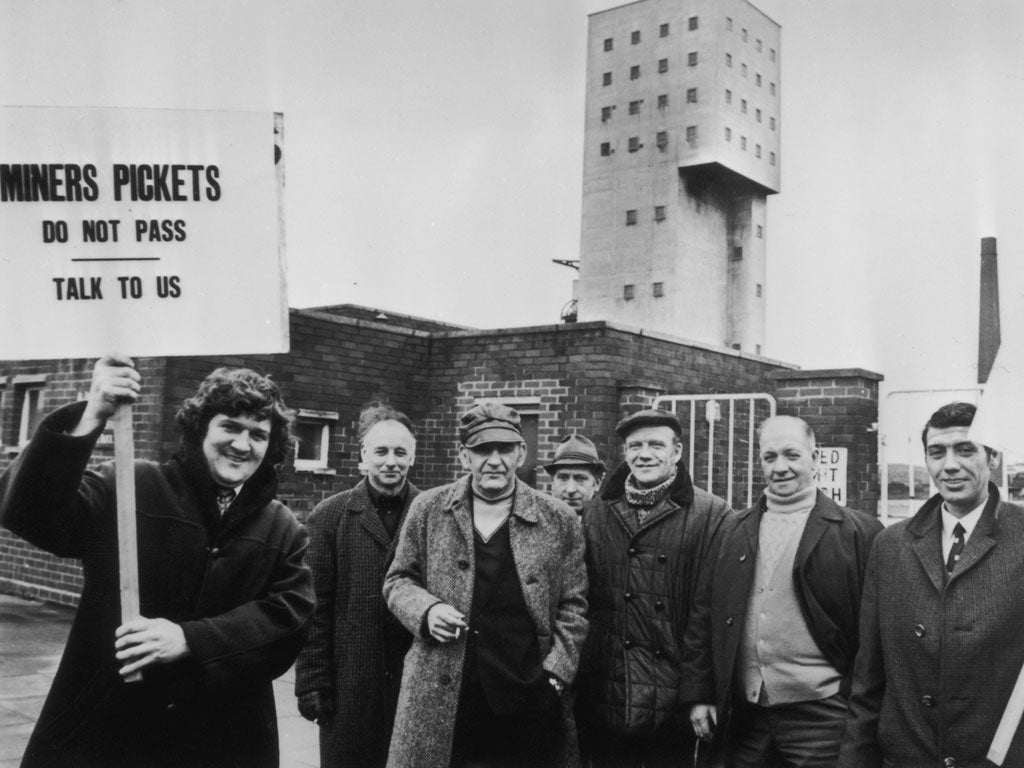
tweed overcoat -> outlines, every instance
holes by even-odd
[[[842,692],[848,693],[857,647],[857,631],[863,585],[871,544],[883,526],[876,517],[837,505],[819,490],[797,547],[791,574],[805,624],[822,654],[844,678]],[[732,517],[722,529],[713,565],[703,575],[711,580],[711,590],[702,589],[686,637],[686,656],[681,697],[686,702],[716,704],[718,713],[717,733],[724,732],[728,723],[737,661],[757,560],[760,523],[767,506],[763,495],[758,503]]]
[[[145,667],[142,682],[126,683],[119,677],[113,635],[120,621],[115,473],[111,462],[89,472],[85,469],[100,431],[78,438],[65,433],[80,420],[84,402],[59,409],[44,420],[29,445],[0,479],[0,516],[4,525],[40,548],[83,562],[84,588],[62,659],[22,763],[23,768],[47,766],[100,768],[164,766],[277,767],[279,755],[273,679],[288,670],[302,646],[314,607],[311,575],[302,560],[307,540],[305,531],[286,506],[274,500],[277,473],[266,463],[248,480],[222,520],[218,518],[212,482],[200,449],[164,463],[135,462],[140,603],[142,616],[168,619],[182,627],[191,655],[175,662]],[[209,511],[220,523],[211,527]]]
[[[383,590],[389,607],[415,637],[406,660],[388,763],[389,768],[432,768],[449,765],[466,649],[465,640],[440,645],[424,633],[425,615],[431,606],[444,601],[470,616],[476,566],[469,475],[454,483],[420,493],[410,510]],[[529,614],[536,628],[536,637],[544,670],[568,684],[573,681],[587,629],[586,574],[583,558],[583,540],[579,518],[569,507],[517,480],[509,527],[512,554]],[[563,704],[563,714],[568,717],[569,708]]]
[[[386,762],[404,658],[412,637],[402,647],[385,647],[384,630],[390,624],[404,632],[385,604],[381,589],[398,541],[398,530],[393,538],[387,532],[371,498],[365,478],[352,489],[330,497],[317,505],[307,523],[310,539],[307,561],[313,572],[317,604],[309,638],[297,661],[295,691],[297,696],[318,690],[332,702],[333,716],[320,722],[320,759],[325,766],[383,766]],[[420,491],[410,484],[398,525],[399,530],[412,501]]]
[[[679,463],[668,496],[656,505],[639,527],[625,497],[625,481],[631,471],[624,463],[607,479],[600,495],[589,504],[584,514],[591,626],[580,671],[577,712],[587,730],[605,729],[615,734],[638,737],[651,736],[661,726],[674,723],[689,729],[681,698],[683,640],[700,583],[700,575],[707,567],[720,526],[733,514],[724,500],[694,487],[684,463]]]
[[[848,721],[838,765],[845,768],[972,766],[992,765],[984,758],[1024,660],[1024,509],[1000,501],[997,487],[989,485],[989,500],[947,583],[941,547],[940,495],[929,499],[914,517],[888,528],[877,536],[868,562],[860,625],[860,650],[856,660]],[[1024,766],[1024,728],[1018,730],[1003,766]]]

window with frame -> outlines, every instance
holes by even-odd
[[[668,94],[660,94],[657,98],[657,109],[664,109],[668,107]]]
[[[726,53],[725,56],[726,66],[731,69],[733,65],[733,61],[732,56],[730,53]]]
[[[761,145],[756,143],[755,148],[755,154],[756,158],[761,158],[762,154]]]
[[[604,51],[613,51],[613,38],[606,38],[603,42]]]
[[[743,250],[742,246],[733,246],[730,252],[730,256],[729,257],[730,261],[734,262],[743,261]]]
[[[664,296],[664,286],[663,282],[654,282],[652,285],[652,294],[654,298],[660,298]]]
[[[629,102],[629,110],[628,108],[629,115],[637,115],[640,113],[640,109],[643,99],[639,100],[636,100]]]
[[[763,239],[764,234],[764,230],[762,225],[757,225],[756,230],[756,237],[759,239]]]
[[[693,67],[697,66],[698,62],[698,53],[695,51],[688,53],[687,60],[688,66]]]
[[[602,142],[600,145],[600,156],[610,156],[611,152],[611,147],[609,142]]]
[[[15,408],[19,414],[17,444],[20,449],[26,446],[45,415],[44,391],[46,378],[45,374],[39,375],[18,375],[13,378],[15,397]]]
[[[601,121],[606,122],[610,120],[612,116],[613,106],[606,106],[601,108]]]
[[[755,118],[758,123],[762,122],[762,110],[760,109],[756,109],[755,112]]]
[[[686,127],[686,140],[689,145],[695,145],[697,140],[697,126],[691,125]]]
[[[635,296],[635,286],[632,284],[625,284],[623,288],[623,299],[627,301],[633,300]]]
[[[745,136],[741,136],[741,150],[746,150],[747,146],[747,140]]]
[[[654,222],[663,222],[666,218],[666,210],[665,206],[654,206]]]
[[[741,113],[746,114],[748,110],[747,105],[747,100],[742,98],[741,103]]]
[[[757,52],[762,52],[763,48],[762,47],[762,40],[760,39],[756,39],[755,46]]]
[[[659,29],[659,36],[663,38],[669,36],[669,31],[670,27],[669,23],[661,23]]]
[[[630,209],[626,211],[626,225],[631,226],[636,225],[637,221],[637,211],[634,209]]]
[[[725,127],[724,130],[725,139],[727,142],[731,142],[732,136],[732,132],[730,127]]]
[[[687,88],[686,99],[687,103],[697,103],[698,99],[697,88]]]
[[[630,67],[630,79],[633,80],[640,78],[640,65],[634,65]]]
[[[658,61],[658,73],[666,73],[668,70],[668,58],[663,58]]]
[[[775,62],[776,60],[776,53],[775,49],[770,49],[770,61]]]
[[[742,77],[746,78],[748,73],[748,69],[746,64],[745,63],[741,63],[741,73]]]
[[[756,73],[755,76],[755,83],[757,87],[761,87],[762,85],[762,77],[760,73]]]
[[[774,117],[770,117],[769,120],[770,129],[774,131],[775,129],[776,131],[776,122]]]
[[[732,104],[732,91],[726,88],[725,93],[725,103],[728,104]]]
[[[725,26],[727,31],[733,31],[733,19],[730,17],[726,17],[725,22]]]
[[[612,84],[612,72],[605,72],[602,76],[602,82],[603,86],[608,86]]]
[[[640,142],[639,137],[629,137],[628,142],[628,152],[635,152],[639,150],[642,146]]]
[[[631,34],[631,44],[635,45],[641,43],[641,34],[639,30],[634,30]]]
[[[761,283],[757,283],[759,284],[756,284],[756,296],[761,299],[763,292],[763,288]]]
[[[656,145],[659,149],[663,150],[667,147],[668,143],[668,131],[659,131],[656,135]]]
[[[699,21],[697,16],[693,16],[688,18],[688,29],[691,31],[697,30],[699,25]]]
[[[775,96],[776,94],[776,87],[774,82],[770,82],[769,87],[770,85],[770,95]]]
[[[771,167],[776,165],[776,155],[774,152],[770,152],[770,163]]]
[[[312,471],[327,470],[332,427],[338,420],[337,412],[306,409],[299,408],[293,428],[293,434],[296,439],[295,443],[294,466],[297,471]]]
[[[748,41],[748,31],[745,27],[741,29],[741,35],[743,43]]]

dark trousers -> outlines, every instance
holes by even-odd
[[[564,728],[559,698],[544,679],[540,707],[513,713],[494,713],[478,683],[464,686],[460,698],[452,751],[451,768],[520,768],[524,767],[551,768],[562,765],[566,748]]]
[[[588,727],[581,729],[580,737],[585,756],[592,768],[689,768],[693,763],[695,738],[688,722],[674,720],[659,727],[653,734],[641,737],[617,735],[604,729]]]
[[[846,701],[840,694],[825,699],[772,706],[763,706],[744,702],[737,705],[731,717],[727,739],[732,768],[832,768],[836,762],[843,733],[847,709]]]

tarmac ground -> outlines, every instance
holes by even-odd
[[[71,608],[0,594],[0,768],[16,768],[19,764],[27,742],[41,709],[59,662],[74,614]],[[281,768],[320,768],[317,726],[303,719],[297,712],[293,690],[294,671],[290,670],[274,683],[281,751]]]

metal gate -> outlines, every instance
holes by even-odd
[[[695,484],[703,484],[708,491],[726,499],[731,508],[737,491],[745,494],[745,508],[754,503],[755,474],[760,479],[760,465],[755,459],[756,426],[776,413],[777,404],[774,397],[767,393],[740,393],[734,394],[670,395],[658,397],[652,406],[671,411],[679,418],[688,434],[688,468]]]

